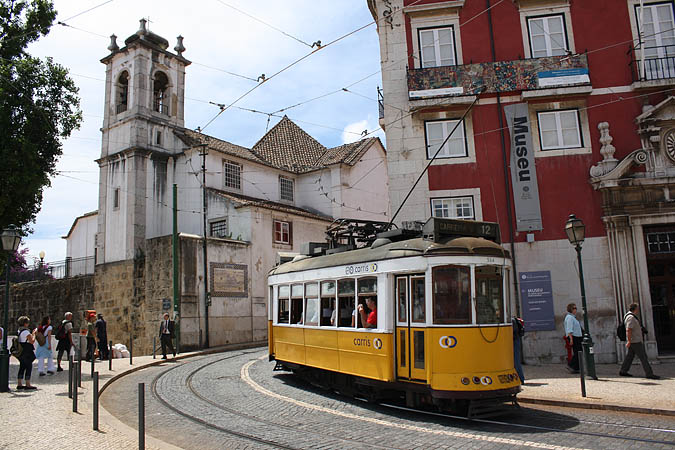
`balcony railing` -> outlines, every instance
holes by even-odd
[[[169,115],[169,106],[166,104],[158,100],[155,100],[154,103],[153,107],[154,111],[160,112],[160,113],[165,115]]]
[[[116,105],[116,114],[119,114],[126,111],[127,109],[127,104],[125,103],[121,103]]]
[[[474,95],[481,91],[489,93],[523,91],[571,86],[590,85],[587,56],[583,54],[577,54],[508,61],[490,62],[416,69],[408,69],[408,86],[410,99],[418,99],[443,96],[459,96]]]
[[[383,119],[384,117],[384,102],[383,93],[379,86],[377,87],[378,99],[378,107],[379,119]]]
[[[14,283],[33,281],[38,281],[69,278],[82,275],[94,274],[95,262],[94,257],[84,257],[82,258],[67,258],[64,260],[45,263],[37,263],[32,267],[19,270],[12,270],[10,273],[10,281]],[[1,280],[4,284],[4,275]]]
[[[631,58],[630,66],[634,82],[641,81],[647,81],[675,79],[675,45],[669,45],[665,46],[661,46],[638,48],[631,47],[629,51]],[[641,59],[644,57],[644,65]]]

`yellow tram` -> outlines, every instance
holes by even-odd
[[[378,400],[398,395],[410,406],[434,405],[440,408],[477,415],[480,408],[515,403],[515,394],[520,391],[520,381],[514,369],[512,328],[510,320],[509,274],[512,269],[509,254],[500,244],[498,225],[493,223],[431,218],[417,236],[407,230],[394,230],[381,234],[367,247],[317,256],[301,255],[269,272],[269,354],[279,367],[307,375],[315,381],[347,393]]]

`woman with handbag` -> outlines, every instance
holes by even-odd
[[[18,336],[18,341],[22,348],[20,357],[18,358],[20,363],[17,379],[17,390],[33,390],[37,389],[35,386],[31,385],[30,381],[32,369],[32,364],[36,357],[34,352],[35,330],[32,334],[28,327],[30,320],[27,316],[21,316],[18,320],[19,325]],[[25,385],[22,383],[25,378]]]
[[[51,341],[53,327],[51,325],[51,320],[49,316],[45,316],[42,320],[41,324],[38,328],[36,334],[36,339],[39,345],[36,351],[36,357],[38,361],[38,370],[39,376],[45,376],[46,374],[53,375],[55,371]],[[44,367],[45,359],[47,359],[47,372],[45,373]]]

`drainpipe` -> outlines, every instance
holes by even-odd
[[[206,158],[208,151],[207,144],[201,144],[202,149],[200,155],[202,158],[202,176],[203,198],[203,268],[204,272],[203,276],[204,282],[204,294],[205,316],[205,332],[204,347],[209,348],[209,312],[210,296],[208,290],[208,272],[207,249],[207,200],[206,177]]]
[[[502,113],[501,96],[497,91],[497,110],[500,133],[502,153],[504,180],[507,211],[509,238],[511,245],[511,252],[513,268],[512,273],[515,288],[516,310],[516,316],[520,317],[521,313],[520,308],[520,297],[517,270],[515,248],[515,236],[513,224],[512,199],[510,184],[510,178],[508,162],[508,155],[506,150],[504,124]],[[493,26],[492,21],[490,0],[486,0],[487,16],[489,27],[490,42],[492,62],[496,62],[496,55]]]

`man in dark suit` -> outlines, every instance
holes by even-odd
[[[160,324],[159,332],[162,350],[163,358],[161,359],[167,359],[166,350],[168,345],[175,358],[176,352],[174,348],[173,344],[175,325],[174,321],[170,320],[168,313],[164,313],[163,319]]]

